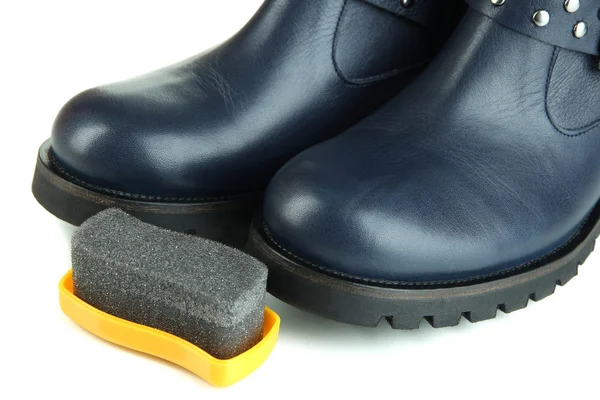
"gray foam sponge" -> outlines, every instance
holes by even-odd
[[[254,258],[239,251],[209,240],[166,230],[144,223],[120,210],[108,209],[87,220],[75,233],[72,242],[72,264],[75,295],[93,306],[117,317],[165,331],[189,341],[217,358],[228,359],[246,351],[262,339],[267,268]]]

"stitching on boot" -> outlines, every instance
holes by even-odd
[[[128,199],[131,200],[140,200],[162,202],[201,202],[218,201],[233,200],[245,197],[245,195],[233,196],[203,197],[169,197],[138,194],[125,192],[107,188],[86,182],[76,177],[67,171],[58,163],[51,150],[49,148],[48,153],[48,158],[52,168],[61,176],[69,181],[78,185],[86,189],[105,194]]]
[[[365,278],[330,269],[309,261],[297,255],[281,245],[274,239],[265,222],[264,221],[262,227],[264,232],[272,243],[283,252],[294,259],[306,265],[317,269],[327,274],[341,277],[347,280],[366,283],[372,283],[382,285],[389,287],[413,287],[424,288],[440,286],[459,285],[467,285],[479,283],[496,278],[503,278],[517,273],[523,270],[527,270],[536,264],[540,263],[549,258],[571,244],[581,233],[584,227],[588,222],[593,210],[587,216],[573,235],[563,244],[550,252],[531,261],[500,271],[488,274],[480,275],[475,277],[453,280],[430,281],[416,282],[396,281],[379,279]]]

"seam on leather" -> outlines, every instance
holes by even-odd
[[[58,162],[50,150],[48,150],[48,158],[52,168],[55,169],[58,174],[69,181],[87,189],[104,194],[110,195],[123,198],[130,200],[139,200],[161,202],[179,202],[183,203],[188,202],[202,202],[219,201],[234,200],[242,198],[249,195],[207,197],[174,197],[156,196],[140,194],[125,192],[107,188],[84,181],[76,177],[64,169]]]
[[[346,11],[348,2],[350,0],[345,0],[336,23],[332,47],[331,57],[335,72],[340,80],[345,84],[351,87],[361,87],[380,82],[382,80],[388,79],[403,73],[415,70],[419,68],[423,67],[429,63],[432,59],[428,59],[422,62],[403,68],[396,69],[384,73],[371,76],[366,78],[348,79],[342,72],[336,59],[336,54],[339,38],[339,31],[342,19]],[[365,1],[365,3],[384,12],[388,12],[396,17],[416,24],[415,22],[405,17],[392,13],[389,11]]]
[[[546,81],[545,100],[545,112],[547,117],[551,123],[554,128],[560,133],[568,137],[575,137],[580,136],[594,129],[600,125],[600,119],[597,120],[587,125],[578,128],[568,129],[560,127],[556,121],[551,115],[548,104],[548,100],[551,82],[558,57],[561,50],[558,46],[555,46],[550,65]]]
[[[551,257],[571,244],[582,232],[594,210],[592,210],[586,217],[575,232],[565,243],[548,253],[535,259],[519,265],[500,271],[488,274],[480,275],[474,277],[454,280],[426,281],[418,282],[396,281],[380,279],[365,278],[327,268],[307,260],[297,255],[281,245],[274,239],[265,222],[263,222],[262,227],[264,232],[272,243],[283,252],[297,261],[321,271],[329,275],[338,276],[347,280],[362,283],[369,283],[383,285],[386,287],[400,287],[404,288],[417,287],[440,287],[475,284],[495,279],[500,279],[518,273],[522,270],[527,270],[533,265]]]

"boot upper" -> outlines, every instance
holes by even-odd
[[[250,22],[236,35],[218,47],[180,63],[137,78],[88,90],[74,97],[60,112],[53,127],[51,156],[57,171],[79,184],[124,195],[139,194],[175,199],[207,199],[262,190],[278,168],[297,153],[346,129],[386,101],[417,74],[436,52],[444,37],[448,23],[442,24],[449,7],[417,1],[409,8],[392,9],[381,3],[358,0],[277,1],[267,0]]]
[[[571,15],[555,2],[556,26],[536,27],[532,18],[540,2],[518,0],[519,6],[503,16],[490,1],[475,1],[435,61],[398,96],[345,133],[300,154],[279,171],[266,192],[264,211],[265,233],[278,248],[308,266],[356,281],[387,285],[442,285],[473,282],[521,270],[561,253],[584,228],[600,197],[600,73],[597,56],[600,33],[583,46],[573,34],[573,24],[584,19],[589,26],[589,34],[600,32],[598,9],[583,8]],[[532,31],[557,29],[540,38],[519,29],[514,18],[533,26]]]

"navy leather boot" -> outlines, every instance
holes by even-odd
[[[435,327],[457,325],[462,315],[473,322],[493,318],[499,309],[507,313],[525,307],[530,299],[538,300],[553,293],[556,284],[563,285],[573,277],[590,252],[599,233],[600,165],[600,26],[599,1],[469,0],[470,9],[435,61],[398,96],[345,133],[301,153],[280,170],[267,189],[262,219],[257,219],[250,236],[249,250],[270,265],[269,291],[284,301],[332,319],[360,325],[375,325],[385,317],[394,328],[417,328],[424,317]]]
[[[56,119],[50,139],[41,146],[32,191],[40,203],[57,217],[76,225],[106,207],[119,207],[146,221],[176,230],[195,233],[238,246],[245,244],[252,214],[261,201],[264,189],[278,168],[303,149],[329,138],[351,126],[389,99],[417,75],[435,54],[446,37],[461,6],[458,1],[402,0],[267,0],[250,22],[236,35],[215,49],[175,65],[138,78],[85,91],[66,104]]]

